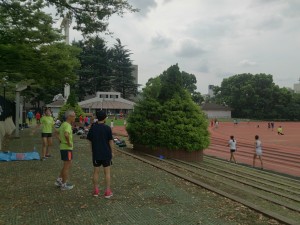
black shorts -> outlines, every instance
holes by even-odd
[[[60,150],[61,154],[61,160],[64,161],[71,161],[73,158],[73,150]]]
[[[52,133],[42,133],[42,138],[46,137],[49,138],[47,137],[52,137]]]
[[[93,160],[93,166],[96,167],[100,167],[102,165],[104,167],[108,167],[112,165],[112,161],[110,160]]]
[[[233,153],[237,150],[234,149],[230,149],[230,152]]]

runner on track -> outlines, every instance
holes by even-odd
[[[236,148],[237,146],[236,145],[237,143],[235,139],[234,140],[234,136],[230,136],[230,139],[228,143],[228,147],[230,147],[230,154],[231,152],[230,159],[230,163],[233,159],[235,163],[237,163],[235,159],[234,154],[235,153],[237,148]]]
[[[261,165],[261,169],[263,169],[262,153],[262,144],[260,140],[258,135],[256,135],[255,138],[255,150],[253,158],[253,167],[255,167],[255,161],[257,157],[260,159]]]

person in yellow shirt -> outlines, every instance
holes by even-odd
[[[279,136],[280,135],[284,135],[283,130],[283,129],[280,125],[277,130]]]
[[[46,108],[45,111],[45,113],[40,120],[40,124],[38,124],[32,133],[34,134],[36,130],[42,126],[42,135],[41,133],[42,140],[43,146],[42,144],[41,159],[42,161],[50,157],[51,157],[50,152],[50,150],[53,144],[52,136],[54,124],[55,124],[50,108]]]
[[[55,183],[55,185],[61,188],[61,190],[71,190],[74,186],[75,185],[67,184],[67,180],[69,175],[69,171],[71,167],[73,156],[73,138],[72,125],[75,121],[75,117],[76,117],[75,113],[73,110],[69,110],[64,113],[66,114],[65,115],[66,121],[62,123],[62,124],[59,129],[60,150],[61,154],[61,159],[63,162],[63,167],[61,170],[60,174]]]

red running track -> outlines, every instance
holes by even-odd
[[[230,155],[230,152],[227,146],[230,134],[236,137],[237,143],[237,151],[235,155],[236,160],[241,163],[252,165],[253,155],[255,150],[254,143],[254,136],[259,134],[263,147],[263,154],[264,168],[270,170],[295,176],[300,176],[300,123],[292,122],[276,122],[274,130],[268,129],[268,125],[267,122],[244,122],[237,125],[228,122],[220,123],[217,129],[210,128],[211,136],[211,146],[203,152],[207,155],[214,156],[225,159],[229,159]],[[282,126],[284,135],[282,136],[277,134],[277,130],[278,126]],[[256,166],[261,166],[258,158],[256,161]]]
[[[263,154],[264,168],[270,170],[295,176],[300,176],[300,123],[294,122],[275,122],[275,126],[274,131],[268,128],[267,122],[243,122],[236,125],[229,122],[220,122],[218,129],[209,128],[211,135],[211,145],[203,152],[207,155],[213,156],[224,159],[229,159],[230,155],[230,151],[227,145],[230,135],[234,135],[237,141],[237,147],[238,149],[235,155],[236,160],[241,163],[252,165],[253,155],[255,150],[254,145],[254,136],[259,134],[263,147]],[[124,126],[113,127],[113,135],[122,136],[128,136]],[[277,133],[277,129],[280,124],[283,128],[284,135],[280,137]],[[261,166],[258,158],[256,161],[256,166]],[[258,124],[260,128],[256,128]]]

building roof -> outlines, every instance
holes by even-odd
[[[229,111],[233,110],[231,108],[227,106],[221,105],[214,103],[205,103],[201,105],[201,109],[205,111]]]
[[[82,101],[78,103],[82,108],[89,109],[119,109],[130,110],[134,108],[134,102],[121,98],[121,94],[118,92],[98,92],[93,96],[89,96],[89,98]],[[47,107],[59,108],[63,106],[66,102],[63,100],[57,100],[49,104],[47,104]]]
[[[123,102],[111,100],[106,100],[102,101],[92,102],[84,104],[80,104],[80,105],[82,108],[99,109],[133,109],[133,106],[134,105]]]
[[[135,103],[131,101],[121,98],[121,94],[118,92],[97,92],[95,97],[79,102],[79,104],[82,108],[91,109],[133,109]]]

